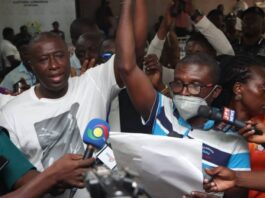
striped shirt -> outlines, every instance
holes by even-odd
[[[164,135],[177,137],[182,138],[191,138],[196,139],[202,141],[203,145],[202,158],[203,161],[202,168],[211,168],[219,166],[224,166],[234,170],[250,170],[250,166],[249,153],[247,142],[240,136],[235,133],[225,133],[219,130],[214,129],[214,121],[208,120],[204,125],[204,129],[194,129],[180,116],[171,99],[162,95],[163,94],[158,93],[151,114],[149,118],[145,124],[152,125],[152,133],[155,135]]]

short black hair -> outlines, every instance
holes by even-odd
[[[91,28],[91,29],[98,28],[98,27],[94,19],[90,18],[78,18],[74,20],[71,24],[70,29],[70,33],[72,37],[73,34],[77,34],[78,36],[78,37],[82,34],[86,32],[81,32],[81,30],[83,26]]]
[[[31,38],[27,37],[28,38],[18,39],[16,41],[16,45],[17,49],[20,49],[22,46],[29,45],[29,44],[31,40]]]
[[[14,34],[14,30],[13,29],[9,27],[5,27],[2,32],[2,35],[4,39],[8,38],[11,34]]]
[[[250,7],[242,13],[242,19],[245,15],[250,14],[256,14],[262,17],[263,19],[265,16],[264,12],[261,8],[257,7]]]
[[[76,42],[80,35],[85,34],[84,29],[88,29],[88,30],[92,31],[96,30],[99,31],[99,29],[94,19],[92,18],[77,18],[71,23],[70,30],[70,35],[71,37],[73,42],[75,42]],[[76,43],[72,43],[74,44]]]
[[[51,39],[55,38],[60,40],[65,44],[66,48],[67,46],[65,42],[59,35],[52,32],[42,32],[38,34],[31,39],[28,45],[29,47],[28,46],[29,50],[32,46],[40,41],[47,39]]]
[[[57,24],[58,26],[59,24],[59,22],[58,21],[54,21],[52,24],[53,26]]]
[[[204,65],[208,66],[212,74],[213,82],[215,84],[219,84],[220,76],[221,71],[220,70],[219,66],[216,60],[211,56],[205,53],[195,53],[197,54],[192,54],[185,57],[179,61],[176,67],[176,68],[181,65],[187,64],[191,64]]]
[[[199,43],[202,47],[207,49],[211,54],[210,55],[216,56],[216,50],[214,48],[204,36],[205,35],[200,34],[202,33],[197,32],[193,32],[190,37],[187,41],[187,43],[191,41],[193,41]]]
[[[21,27],[20,25],[20,32],[24,31],[26,28],[27,30],[27,26],[26,25],[22,25]]]

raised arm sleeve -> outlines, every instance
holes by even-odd
[[[149,46],[147,51],[147,55],[151,54],[155,54],[158,58],[159,59],[160,59],[164,45],[166,39],[162,40],[159,39],[157,35],[157,33],[154,38],[151,42]]]
[[[218,56],[219,55],[235,55],[234,51],[230,43],[227,38],[222,31],[217,28],[206,16],[203,16],[203,17],[198,23],[194,24],[197,30],[201,32],[200,33],[204,35],[205,37],[214,48],[216,51]]]

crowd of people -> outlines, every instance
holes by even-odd
[[[228,14],[224,15],[224,6],[221,4],[207,14],[195,8],[188,0],[174,0],[167,5],[163,15],[155,26],[155,33],[151,34],[148,28],[147,0],[122,0],[119,21],[115,21],[108,1],[102,0],[101,5],[96,12],[96,20],[88,18],[78,18],[73,21],[69,28],[74,51],[70,51],[65,41],[64,33],[59,29],[59,21],[52,22],[53,30],[40,33],[32,37],[28,32],[26,26],[21,26],[19,34],[15,35],[13,29],[8,27],[3,29],[3,39],[0,45],[1,66],[0,103],[0,155],[6,163],[0,164],[0,197],[39,197],[44,195],[68,197],[72,187],[81,188],[76,192],[75,197],[89,197],[89,193],[84,188],[84,173],[92,166],[94,159],[81,159],[85,149],[81,137],[88,121],[94,118],[100,118],[109,122],[112,131],[145,133],[176,138],[200,140],[203,144],[202,157],[202,167],[205,178],[204,183],[205,192],[192,192],[182,197],[239,197],[260,198],[265,197],[265,185],[263,181],[265,170],[265,70],[264,10],[256,6],[250,7],[242,0],[238,0],[234,9]],[[245,126],[240,128],[228,123],[205,118],[198,115],[198,110],[201,105],[210,106],[214,112],[222,113],[224,106],[235,111],[234,119],[244,122]],[[184,44],[184,51],[181,53],[179,35],[184,32],[188,34]],[[180,33],[179,23],[186,30]],[[215,151],[210,153],[206,150]]]

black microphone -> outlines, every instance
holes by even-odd
[[[103,148],[104,147],[109,136],[109,132],[110,128],[109,124],[105,121],[101,119],[96,119],[98,118],[91,120],[87,125],[83,135],[83,141],[87,146],[87,147],[84,154],[83,159],[86,159],[92,157],[94,152],[94,149],[98,149],[99,150]],[[72,188],[69,195],[69,198],[73,198],[77,190],[77,188]]]
[[[239,120],[235,119],[235,111],[225,107],[222,113],[213,111],[214,110],[210,107],[205,105],[201,105],[198,110],[198,116],[202,116],[201,117],[213,120],[218,121],[224,122],[234,126],[238,128],[242,128],[246,126],[247,125],[243,122]],[[263,133],[262,131],[258,129],[254,126],[252,126],[252,130],[256,131],[255,132],[255,135],[262,135]]]

